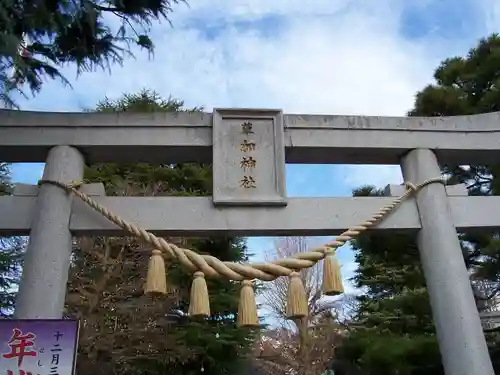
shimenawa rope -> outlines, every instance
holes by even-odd
[[[271,281],[283,276],[289,276],[291,281],[290,288],[298,290],[298,292],[289,293],[289,304],[294,305],[290,301],[294,294],[302,294],[301,286],[295,285],[297,279],[297,271],[311,267],[319,261],[335,254],[336,249],[378,223],[409,197],[425,186],[434,183],[444,183],[442,177],[427,180],[417,185],[408,182],[404,183],[407,191],[377,212],[369,219],[357,226],[353,227],[336,237],[335,241],[331,242],[307,252],[295,254],[291,257],[264,264],[260,263],[244,264],[222,261],[215,257],[208,255],[201,255],[189,249],[181,248],[164,240],[141,228],[122,219],[78,189],[85,182],[81,181],[68,184],[62,182],[49,180],[40,180],[38,184],[49,184],[57,186],[75,195],[114,224],[129,233],[144,240],[155,248],[152,254],[152,259],[161,255],[161,250],[170,257],[176,259],[183,265],[194,272],[195,276],[193,283],[192,298],[198,284],[202,294],[206,294],[206,285],[203,276],[216,277],[223,277],[227,279],[239,281],[257,279],[264,281]],[[208,298],[203,297],[201,303],[203,307],[190,309],[193,315],[209,315]],[[289,316],[302,316],[304,307],[301,300],[295,312],[290,311]],[[330,266],[334,270],[339,267],[336,263],[325,265],[325,270]],[[248,283],[244,284],[243,290],[248,291]],[[164,285],[160,282],[160,289],[164,290]],[[164,266],[160,266],[156,269],[164,270]],[[326,281],[328,275],[324,275],[324,280]],[[290,310],[295,310],[290,305]],[[329,270],[323,273],[331,273]],[[329,278],[331,282],[335,278]],[[247,325],[255,325],[251,323]]]
[[[62,188],[72,193],[117,226],[135,236],[139,237],[156,248],[165,251],[169,256],[179,260],[181,264],[194,271],[200,271],[210,277],[223,277],[233,280],[257,279],[265,281],[270,281],[282,276],[289,276],[292,272],[312,266],[327,255],[333,252],[348,241],[353,239],[362,232],[372,227],[391,212],[405,200],[423,187],[432,183],[445,183],[441,177],[427,180],[417,185],[407,182],[405,184],[407,191],[388,205],[382,208],[369,219],[358,226],[353,227],[340,235],[332,242],[307,252],[297,254],[292,257],[278,260],[272,263],[262,264],[244,264],[222,261],[215,257],[208,255],[201,255],[189,249],[181,248],[162,239],[149,232],[126,221],[114,214],[84,193],[78,190],[83,182],[68,184],[56,181],[46,180],[40,180],[39,184],[48,183]]]

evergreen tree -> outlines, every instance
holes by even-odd
[[[9,166],[7,163],[1,163],[0,161],[0,195],[5,195],[10,191],[11,187],[11,182]]]
[[[189,299],[189,289],[193,275],[174,262],[168,264],[168,283],[171,289],[167,296],[158,300],[152,300],[142,294],[150,248],[131,238],[82,238],[75,247],[74,265],[71,272],[67,302],[69,314],[78,316],[86,323],[82,332],[79,374],[107,374],[117,371],[126,374],[183,374],[237,374],[244,370],[245,364],[244,357],[251,350],[253,334],[249,330],[235,328],[239,291],[239,285],[230,281],[207,279],[212,314],[207,320],[193,321],[187,318]],[[210,195],[212,187],[210,166],[195,164],[174,164],[152,165],[140,163],[131,165],[106,164],[94,165],[87,169],[86,178],[90,181],[104,183],[108,195]],[[183,102],[170,98],[164,101],[155,92],[143,91],[137,94],[125,95],[117,100],[106,99],[98,104],[97,110],[107,112],[116,111],[157,112],[185,111]],[[220,237],[216,238],[168,238],[169,241],[227,261],[247,261],[245,241],[237,238]],[[165,213],[172,215],[176,212]]]
[[[4,237],[0,239],[0,317],[10,316],[13,311],[17,287],[19,282],[20,270],[25,241],[21,238],[17,237]],[[12,189],[9,165],[6,163],[0,163],[0,195],[9,195]]]
[[[75,64],[79,72],[89,70],[99,67],[107,69],[114,63],[122,63],[125,57],[131,55],[130,46],[137,45],[149,52],[153,52],[153,43],[150,38],[152,22],[168,21],[168,16],[173,10],[174,5],[186,1],[182,0],[78,0],[45,0],[41,1],[4,0],[0,1],[0,100],[9,105],[14,105],[10,93],[25,81],[33,93],[39,92],[45,78],[58,78],[67,83],[66,79],[59,72],[59,67],[68,64]],[[12,68],[15,72],[12,77]]]
[[[416,95],[415,108],[408,114],[412,116],[448,116],[469,115],[500,111],[500,38],[496,33],[489,37],[481,40],[476,47],[471,49],[466,57],[456,57],[444,60],[433,75],[437,83],[428,86]],[[477,290],[478,301],[491,300],[495,298],[500,290],[500,243],[498,233],[491,235],[462,235],[462,239],[467,242],[468,246],[464,246],[465,258],[467,265],[474,268],[474,276],[476,280],[485,280],[489,282],[490,293],[483,295]],[[484,165],[454,166],[443,166],[443,172],[450,177],[450,183],[462,183],[467,184],[470,195],[500,195],[500,165]]]
[[[390,234],[392,235],[376,234],[361,235],[353,244],[359,266],[354,278],[357,286],[365,289],[366,293],[360,297],[356,318],[359,328],[354,329],[345,341],[339,354],[343,360],[354,364],[366,374],[411,374],[443,374],[432,318],[429,301],[415,240],[412,236]],[[465,57],[456,57],[444,60],[434,73],[435,83],[426,87],[416,95],[415,108],[409,112],[409,116],[450,116],[478,114],[487,112],[500,111],[500,38],[496,34],[480,41]],[[472,275],[471,280],[479,309],[484,310],[492,305],[500,289],[500,236],[496,233],[488,235],[460,234],[465,262]],[[443,172],[449,179],[449,183],[466,183],[471,195],[496,195],[500,193],[500,167],[483,165],[459,166],[443,166]],[[492,359],[497,369],[500,364],[497,333],[487,333]],[[381,192],[371,186],[356,190],[355,195],[381,195]]]
[[[358,298],[358,306],[354,320],[355,326],[339,350],[339,357],[359,368],[363,374],[372,375],[392,374],[404,375],[443,374],[425,281],[420,263],[418,250],[414,237],[402,234],[386,234],[374,233],[362,235],[351,244],[356,253],[355,260],[359,264],[354,277],[356,287],[364,289],[365,293]],[[384,192],[373,187],[364,187],[355,191],[354,196],[382,196]]]

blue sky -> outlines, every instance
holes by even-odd
[[[112,98],[144,88],[154,89],[166,97],[171,96],[185,100],[187,106],[204,106],[209,112],[214,107],[250,107],[281,108],[288,113],[305,113],[383,115],[404,115],[412,106],[415,93],[431,81],[434,69],[442,59],[458,54],[463,54],[481,38],[500,29],[500,2],[494,0],[311,0],[307,2],[295,0],[191,0],[189,8],[184,5],[176,6],[171,17],[172,24],[155,25],[152,30],[156,48],[154,59],[137,51],[136,58],[112,69],[112,73],[99,71],[82,75],[76,79],[75,71],[70,67],[63,69],[64,75],[72,82],[73,88],[66,88],[55,82],[47,82],[41,94],[28,100],[20,100],[22,109],[49,111],[79,111],[84,108],[91,108],[105,96]],[[385,185],[402,181],[397,166],[325,166],[287,165],[287,188],[290,196],[348,196],[353,188],[363,184]],[[13,167],[14,181],[35,183],[41,174],[43,165],[18,164]],[[273,246],[272,239],[254,238],[249,240],[250,251],[260,258]],[[352,251],[346,247],[338,251],[347,278],[355,268]]]

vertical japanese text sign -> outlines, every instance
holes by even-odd
[[[287,202],[285,182],[285,156],[283,116],[281,110],[219,109],[214,109],[213,116],[213,204],[229,205],[268,206],[273,205],[284,206]]]
[[[74,375],[78,338],[79,323],[75,320],[0,320],[0,375]]]

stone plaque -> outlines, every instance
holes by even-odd
[[[283,116],[281,110],[225,109],[214,109],[213,116],[213,200],[215,205],[256,205],[265,206],[276,205],[283,206],[287,204],[285,174],[285,157]]]

